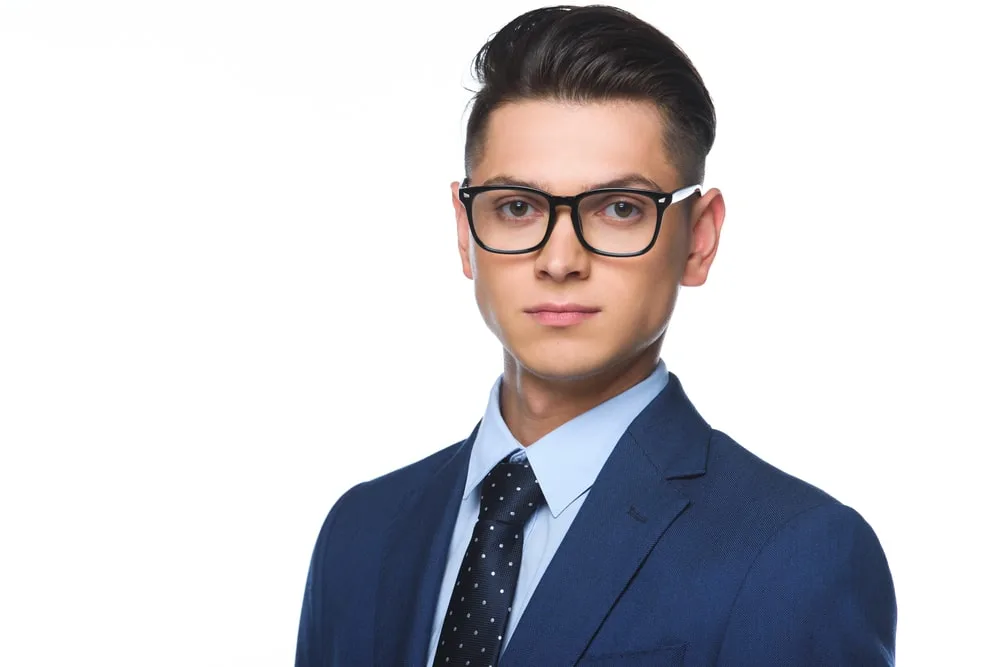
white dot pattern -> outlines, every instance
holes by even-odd
[[[510,612],[522,555],[523,543],[518,536],[527,520],[544,501],[541,489],[527,461],[512,462],[508,459],[496,465],[481,484],[480,511],[463,564],[465,568],[452,593],[447,616],[449,620],[458,619],[443,631],[435,653],[434,667],[464,663],[470,667],[489,667],[496,664]]]

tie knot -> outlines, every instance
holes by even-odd
[[[508,459],[503,460],[492,469],[483,480],[481,487],[480,509],[479,520],[490,520],[513,524],[524,524],[544,501],[542,490],[527,460],[514,462]]]

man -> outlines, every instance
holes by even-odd
[[[298,638],[298,666],[388,666],[737,665],[882,665],[894,663],[895,601],[891,576],[877,537],[858,514],[821,491],[771,467],[703,420],[658,357],[679,287],[704,284],[717,250],[726,207],[720,191],[701,187],[705,158],[714,139],[714,109],[701,79],[683,53],[663,34],[624,11],[605,7],[557,8],[528,12],[505,27],[484,46],[474,62],[481,82],[467,128],[465,183],[452,185],[460,257],[485,322],[504,346],[504,366],[481,421],[467,439],[396,472],[354,487],[336,503],[321,530],[310,567]]]

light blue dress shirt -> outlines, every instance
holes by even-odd
[[[502,378],[497,379],[492,388],[486,410],[472,447],[464,492],[453,533],[437,604],[428,656],[428,667],[432,667],[442,625],[463,557],[478,517],[479,507],[479,485],[493,467],[513,452],[515,460],[528,459],[545,496],[546,506],[538,510],[525,526],[522,562],[508,623],[501,650],[505,649],[536,587],[583,503],[592,485],[616,444],[632,421],[667,385],[669,375],[661,359],[651,375],[633,387],[567,422],[528,447],[524,447],[511,433],[500,412],[499,395]]]

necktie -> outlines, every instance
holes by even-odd
[[[523,529],[527,521],[544,501],[543,493],[527,460],[514,462],[507,458],[492,469],[481,484],[480,511],[468,547],[461,565],[443,624],[433,663],[434,667],[496,667],[519,573],[524,538]]]

